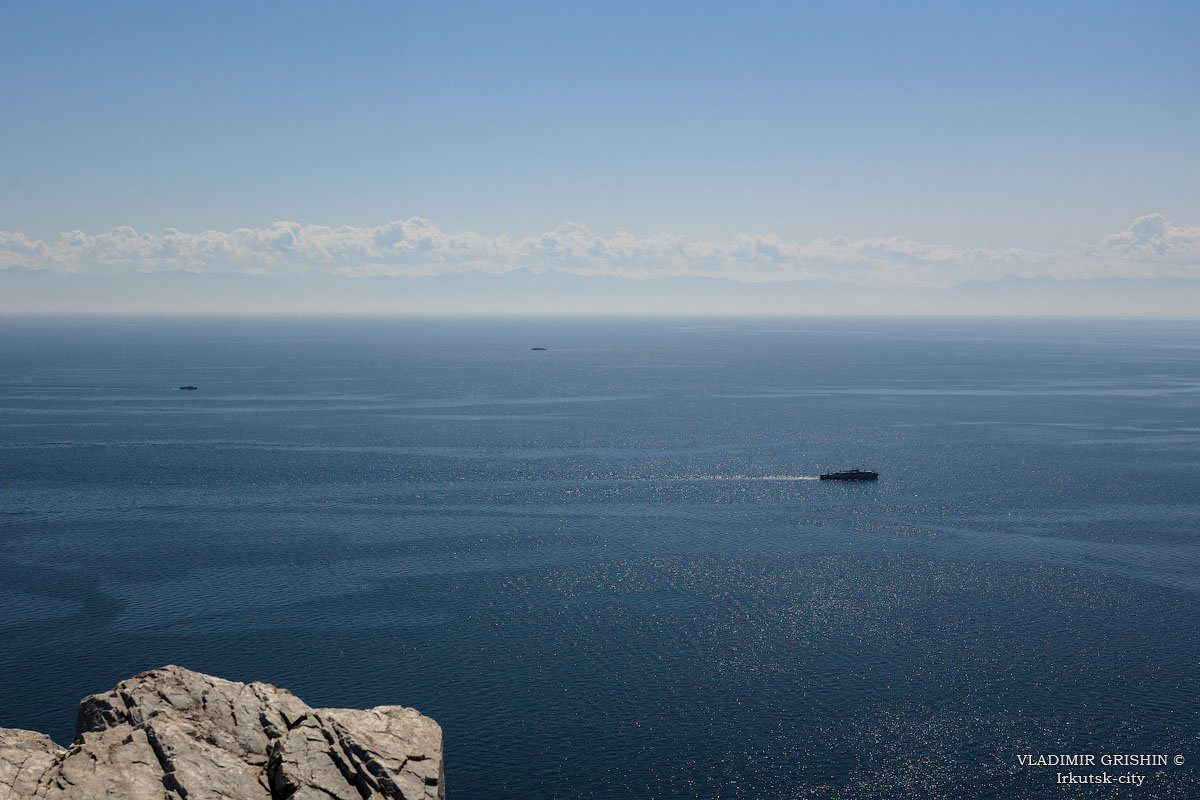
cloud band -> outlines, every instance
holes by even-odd
[[[1020,276],[1094,277],[1120,275],[1148,277],[1200,275],[1200,228],[1174,226],[1158,213],[1137,218],[1126,230],[1103,238],[1098,244],[1052,254],[1016,249],[957,248],[896,237],[851,241],[842,236],[803,244],[772,235],[739,235],[724,243],[694,241],[676,234],[599,236],[581,224],[569,223],[540,235],[518,239],[446,232],[419,217],[372,227],[309,225],[279,221],[267,227],[186,233],[171,228],[152,235],[124,226],[96,235],[73,231],[52,242],[32,240],[22,234],[0,232],[0,267],[16,266],[64,272],[95,273],[183,271],[285,275],[318,272],[352,276],[413,276],[472,272],[501,273],[517,270],[640,278],[707,277],[754,283],[823,279],[863,285],[948,286],[967,280]]]

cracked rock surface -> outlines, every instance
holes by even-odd
[[[79,707],[74,743],[65,749],[40,733],[0,728],[0,799],[95,800],[102,798],[133,800],[360,800],[379,797],[412,800],[443,800],[445,795],[440,726],[413,709],[385,705],[368,710],[311,708],[289,692],[264,683],[239,684],[170,665],[127,679],[109,692],[85,698]]]

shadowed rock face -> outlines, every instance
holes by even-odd
[[[441,730],[433,720],[401,706],[381,706],[369,710],[312,709],[289,692],[264,683],[239,684],[169,665],[128,679],[109,692],[85,698],[79,707],[74,744],[64,750],[43,734],[0,728],[0,799],[92,800],[98,798],[173,800],[362,800],[366,798],[401,798],[405,800],[443,800],[444,794]]]

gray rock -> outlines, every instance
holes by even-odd
[[[29,731],[0,728],[0,799],[32,797],[43,775],[63,757],[65,751],[45,735]]]
[[[65,750],[40,733],[0,728],[0,799],[91,800],[101,798],[138,800],[361,800],[380,797],[401,800],[445,800],[441,727],[417,711],[399,706],[381,706],[368,710],[311,708],[286,690],[262,683],[240,684],[169,665],[126,680],[109,692],[85,698],[78,711],[75,741]]]

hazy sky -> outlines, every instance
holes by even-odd
[[[1200,274],[1200,2],[693,2],[143,3],[6,2],[0,8],[0,78],[6,110],[0,136],[0,264],[71,270],[224,269],[267,272],[296,269],[393,274],[518,267],[626,273],[728,275],[753,280],[825,277],[935,284],[1007,274]]]

